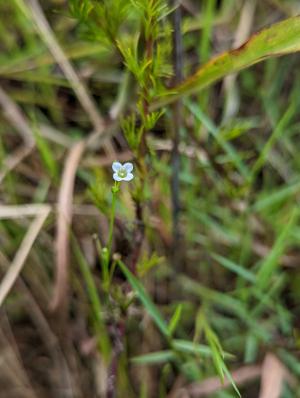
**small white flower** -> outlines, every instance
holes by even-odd
[[[113,177],[114,180],[117,181],[131,181],[134,177],[132,173],[133,168],[133,164],[129,162],[122,165],[122,164],[118,162],[115,162],[112,164],[112,168],[114,172]]]

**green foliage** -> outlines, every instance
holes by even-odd
[[[248,67],[265,59],[299,51],[300,47],[299,35],[300,31],[300,17],[296,16],[285,20],[273,25],[269,28],[263,30],[253,36],[239,48],[224,53],[216,57],[211,61],[204,65],[193,75],[188,78],[177,87],[170,92],[168,98],[164,98],[161,102],[154,105],[154,107],[165,105],[174,101],[184,95],[190,94],[201,90],[217,81],[221,78],[229,74]]]
[[[73,17],[79,20],[86,33],[85,35],[91,40],[95,40],[107,45],[115,44],[123,23],[128,15],[128,2],[125,0],[118,0],[114,1],[110,0],[99,1],[89,0],[79,1],[81,0],[70,0],[69,5],[70,12]]]
[[[279,234],[270,252],[266,257],[260,266],[259,270],[257,274],[257,281],[258,285],[261,289],[265,289],[269,285],[271,281],[271,277],[274,273],[278,265],[280,258],[284,251],[288,242],[290,234],[292,229],[295,225],[297,221],[299,214],[299,210],[298,206],[291,209],[291,213],[284,227]]]
[[[161,314],[155,305],[152,301],[149,295],[148,295],[140,281],[133,275],[122,261],[118,261],[118,265],[121,269],[127,279],[136,293],[139,299],[142,303],[147,311],[154,321],[159,329],[166,338],[169,339],[170,333],[167,325]]]
[[[256,282],[256,278],[254,274],[246,269],[235,263],[230,260],[227,259],[222,256],[212,253],[211,256],[223,266],[233,272],[240,276],[247,281],[254,283]]]
[[[241,396],[239,391],[226,365],[224,361],[225,355],[218,337],[209,325],[206,319],[206,315],[204,311],[200,310],[198,314],[196,322],[197,322],[196,327],[197,334],[200,335],[202,330],[204,331],[205,338],[209,345],[211,352],[213,362],[218,374],[219,374],[221,381],[224,382],[225,375],[227,377],[236,392],[239,397]]]
[[[153,40],[157,39],[160,33],[159,26],[159,22],[163,19],[168,15],[170,11],[167,4],[166,0],[130,0],[131,3],[136,9],[140,14],[146,41],[150,39]]]
[[[202,356],[206,358],[210,358],[212,357],[212,353],[210,347],[206,345],[202,344],[195,343],[188,340],[177,339],[173,339],[172,344],[173,348],[178,351],[183,353],[190,354],[197,357]],[[226,353],[223,355],[231,357],[230,356],[230,354]]]
[[[109,207],[107,194],[109,190],[109,189],[106,183],[103,179],[103,175],[102,174],[99,170],[95,170],[95,172],[93,178],[91,178],[88,191],[88,195],[94,203],[102,213],[107,214],[109,213]]]
[[[170,320],[168,327],[170,334],[173,335],[177,327],[181,317],[183,306],[182,304],[178,304],[171,319]]]
[[[175,353],[169,350],[165,350],[167,351],[154,352],[143,355],[136,357],[131,358],[131,360],[134,364],[141,365],[158,365],[156,364],[167,362],[174,359],[175,357]]]
[[[77,242],[75,237],[73,237],[72,240],[74,251],[78,264],[86,285],[88,297],[90,302],[93,315],[93,322],[95,329],[98,343],[102,354],[104,358],[107,363],[109,362],[111,349],[111,345],[104,321],[102,317],[103,311],[98,290],[88,264]]]
[[[58,164],[54,157],[51,149],[48,143],[41,135],[36,126],[33,130],[35,139],[36,140],[36,144],[41,156],[41,158],[45,166],[45,167],[49,173],[49,175],[54,181],[56,184],[58,181],[58,176],[59,172],[58,168]]]
[[[131,37],[126,40],[124,39],[118,43],[118,47],[124,59],[124,63],[127,68],[134,76],[140,86],[143,87],[145,84],[146,75],[151,64],[152,60],[147,58],[140,60],[138,53],[138,46],[139,36]]]
[[[132,114],[123,119],[121,123],[122,129],[125,137],[130,147],[134,152],[137,151],[141,141],[142,128],[140,127],[137,131],[136,128],[136,115],[137,114],[133,113]]]
[[[89,16],[94,7],[91,1],[89,0],[70,0],[69,3],[69,9],[72,15],[77,19],[82,22],[87,21],[87,20]]]
[[[44,3],[43,9],[59,45],[83,83],[85,94],[92,99],[105,127],[102,136],[87,147],[76,167],[75,185],[60,178],[69,163],[65,154],[70,153],[74,139],[89,140],[93,124],[81,105],[53,50],[49,51],[46,40],[35,30],[31,7],[33,1],[14,0],[0,4],[2,49],[0,60],[1,86],[25,117],[34,114],[32,131],[36,147],[23,156],[23,136],[14,107],[4,110],[0,130],[0,183],[1,207],[14,204],[18,219],[1,221],[0,268],[6,273],[29,225],[24,216],[32,204],[49,203],[54,210],[31,250],[16,284],[10,291],[0,332],[0,352],[2,348],[2,334],[11,329],[24,361],[31,370],[38,392],[41,370],[35,364],[50,362],[50,368],[44,366],[41,384],[52,383],[53,374],[69,374],[64,380],[75,386],[74,394],[94,396],[106,389],[105,381],[113,381],[111,394],[133,398],[152,394],[165,398],[181,379],[186,390],[216,375],[232,384],[216,395],[226,397],[239,394],[229,370],[242,368],[246,364],[260,364],[268,351],[273,353],[299,379],[299,327],[296,316],[299,309],[299,177],[299,58],[288,54],[299,50],[299,17],[288,18],[254,35],[242,46],[211,58],[214,52],[230,47],[246,2],[237,7],[234,1],[186,2],[182,15],[183,75],[188,77],[177,87],[172,87],[174,26],[169,2],[162,0],[69,0],[69,19],[64,2],[57,1],[54,9]],[[58,316],[67,319],[65,330],[54,313],[48,330],[48,307],[54,283],[56,222],[56,204],[59,192],[69,184],[69,193],[63,199],[72,201],[71,247],[70,260],[69,312],[60,307]],[[250,32],[281,16],[293,14],[296,0],[258,5]],[[112,188],[111,163],[119,158],[134,163],[134,180]],[[172,227],[174,187],[170,188],[170,177],[178,175],[180,201],[178,231]],[[225,85],[213,86],[215,82],[238,71],[232,91]],[[228,97],[239,104],[230,120],[223,116]],[[178,166],[173,148],[174,127],[179,131]],[[32,341],[45,341],[46,345],[32,351]],[[103,145],[109,138],[115,152],[106,151]],[[283,395],[296,396],[299,386],[297,382],[292,393],[284,391]],[[171,242],[176,233],[180,234],[178,248]],[[170,108],[162,107],[178,99],[182,103]],[[53,382],[52,389],[62,388]],[[180,267],[174,265],[178,255]],[[26,304],[35,300],[38,306]],[[0,367],[6,379],[5,366]],[[50,394],[41,388],[42,396]],[[4,342],[5,352],[11,347]],[[256,379],[252,388],[259,388]]]
[[[157,266],[161,264],[162,263],[164,259],[163,257],[159,257],[156,253],[153,253],[150,257],[145,254],[140,260],[137,266],[137,271],[139,276],[142,277],[146,275],[152,268]]]
[[[154,128],[156,124],[159,119],[163,114],[165,112],[161,111],[159,112],[152,112],[147,114],[143,121],[145,126],[146,130],[149,130],[148,131]]]

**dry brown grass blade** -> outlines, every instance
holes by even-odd
[[[26,3],[29,7],[34,21],[39,33],[55,59],[63,71],[71,85],[84,109],[88,114],[96,130],[104,130],[104,122],[93,101],[89,95],[84,85],[77,74],[75,70],[60,46],[57,41],[38,1],[36,0],[27,0]]]
[[[187,391],[189,397],[196,397],[209,396],[215,392],[219,390],[223,389],[227,387],[231,384],[229,380],[225,378],[223,385],[218,377],[213,377],[203,381],[202,383],[194,383],[188,386],[183,389],[181,389],[179,393],[174,395],[174,398],[182,398]],[[261,371],[261,367],[257,365],[249,366],[242,367],[232,372],[232,377],[237,385],[241,385],[251,381],[260,377]]]
[[[67,361],[59,343],[59,341],[55,334],[53,333],[48,321],[30,290],[24,282],[21,275],[16,283],[23,297],[22,302],[24,309],[30,317],[44,343],[45,347],[53,361],[57,374],[55,381],[57,388],[54,385],[53,389],[55,389],[57,398],[65,398],[65,394],[64,391],[69,391],[70,398],[73,398],[76,394],[72,392],[76,389],[76,383],[74,379],[74,376],[68,366]],[[10,263],[6,256],[0,251],[0,268],[5,270],[8,269]],[[11,209],[10,216],[15,219],[17,209]],[[22,206],[27,213],[32,214],[32,209],[29,207]],[[0,345],[0,356],[3,356],[2,351]],[[0,373],[2,373],[1,363],[0,360]],[[21,355],[16,357],[18,357],[21,364]],[[0,330],[0,336],[1,334],[1,328]]]
[[[19,275],[24,265],[31,248],[39,233],[41,229],[43,224],[47,217],[51,209],[50,206],[44,205],[39,205],[36,209],[36,216],[30,225],[22,242],[7,272],[1,282],[0,287],[0,308]],[[9,207],[11,206],[0,206],[0,218],[12,218],[8,216],[12,214],[17,217],[17,207],[15,206]],[[20,210],[19,208],[19,216],[25,216],[22,212],[22,205]],[[31,209],[35,207],[32,204]]]
[[[56,61],[64,73],[75,93],[76,93],[77,97],[83,108],[89,117],[97,134],[101,135],[104,131],[105,127],[105,123],[92,98],[89,94],[84,84],[79,77],[73,66],[57,41],[38,1],[39,0],[27,0],[26,5],[30,8],[31,14],[38,32]],[[111,142],[107,141],[103,143],[104,148],[108,153],[113,154],[114,150]]]
[[[73,139],[67,135],[62,132],[58,130],[54,127],[46,124],[40,124],[39,127],[40,134],[48,140],[63,147],[70,148],[74,143],[74,139]]]
[[[11,124],[18,132],[23,139],[25,145],[19,148],[12,154],[3,160],[2,169],[0,173],[0,183],[1,183],[9,171],[15,168],[25,157],[29,155],[34,146],[34,137],[31,129],[25,117],[20,109],[17,105],[9,96],[3,89],[0,85],[0,105],[2,108],[4,113]]]
[[[32,152],[33,148],[33,146],[24,146],[22,147],[17,149],[10,155],[5,158],[2,165],[2,169],[0,172],[0,185],[8,173],[14,169]]]
[[[2,314],[1,318],[0,339],[0,381],[2,386],[5,385],[5,398],[10,398],[14,397],[23,398],[38,398],[32,387],[21,359],[20,354],[14,340],[14,338],[10,329],[9,338],[3,329],[7,329],[8,320]],[[2,389],[1,393],[3,393]]]
[[[75,177],[78,166],[85,147],[85,141],[80,141],[71,148],[67,157],[62,178],[59,192],[57,214],[56,250],[56,279],[53,299],[50,308],[54,311],[61,307],[64,302],[64,305],[67,297],[68,277],[69,251],[69,230],[72,218],[73,193]]]
[[[292,385],[294,384],[294,380],[286,368],[278,358],[272,353],[268,353],[265,358],[262,366],[261,385],[260,389],[259,398],[280,398],[284,382],[288,382]]]
[[[34,145],[34,137],[31,129],[21,111],[17,105],[11,99],[6,93],[0,85],[0,104],[7,118],[14,127],[22,137],[26,146],[30,147]]]
[[[26,204],[22,205],[0,205],[0,219],[12,219],[25,217],[36,216],[40,215],[45,213],[46,209],[47,209],[51,210],[50,205],[44,204]]]

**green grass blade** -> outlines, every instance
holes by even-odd
[[[208,60],[210,53],[211,40],[212,34],[212,30],[214,21],[214,17],[216,5],[216,0],[210,0],[210,1],[202,3],[203,21],[203,30],[201,36],[199,52],[200,56],[200,60],[205,62]]]
[[[228,369],[226,365],[224,363],[223,371],[225,375],[230,382],[233,388],[239,397],[241,397],[241,395],[236,384],[231,375],[231,374]]]
[[[180,278],[185,291],[200,297],[205,300],[214,304],[218,307],[229,311],[243,321],[252,331],[254,333],[262,339],[265,340],[269,338],[269,333],[261,326],[263,325],[258,324],[256,319],[249,315],[249,308],[241,301],[233,297],[228,293],[227,294],[210,289],[195,281],[187,277],[182,275]]]
[[[215,139],[221,147],[228,155],[232,162],[244,177],[248,178],[250,174],[248,169],[241,158],[239,154],[229,142],[224,139],[220,133],[219,129],[215,126],[213,122],[207,115],[203,113],[199,106],[188,101],[187,100],[186,105],[188,109],[196,118],[199,121],[206,127],[209,132]]]
[[[259,171],[263,166],[267,159],[268,155],[274,144],[280,137],[283,134],[286,127],[289,123],[294,115],[297,109],[297,105],[295,101],[292,102],[283,115],[270,137],[262,149],[258,158],[254,164],[252,169],[251,176],[252,180],[257,175]]]
[[[186,340],[178,339],[174,339],[172,342],[172,347],[176,350],[189,354],[200,355],[204,357],[210,357],[211,359],[212,355],[211,348],[207,345],[195,343],[196,342]],[[225,358],[232,359],[233,355],[227,352],[224,352],[224,356]]]
[[[262,196],[257,200],[253,206],[253,210],[258,212],[262,211],[267,210],[271,207],[287,201],[290,197],[296,195],[300,190],[300,181],[296,181],[294,182],[283,186],[283,187],[267,193]]]
[[[106,360],[108,361],[110,354],[110,342],[102,316],[102,307],[100,299],[96,285],[89,267],[74,236],[72,236],[72,241],[74,252],[78,262],[79,267],[84,279],[87,289],[88,296],[90,301],[94,318],[94,322],[97,333],[97,336],[101,352]]]
[[[43,163],[44,163],[45,167],[49,173],[50,177],[56,182],[58,181],[59,169],[58,164],[49,145],[47,141],[40,133],[37,126],[33,130],[34,135],[36,143],[38,149]]]
[[[121,270],[132,287],[137,294],[140,300],[149,314],[152,318],[163,335],[168,338],[170,337],[170,333],[167,325],[161,314],[145,290],[142,284],[138,280],[130,271],[122,261],[118,261],[118,264]]]
[[[166,351],[161,351],[153,352],[143,355],[138,356],[131,358],[131,362],[135,364],[144,365],[154,365],[162,363],[167,362],[174,359],[175,357],[175,353],[169,350],[164,350]]]
[[[233,272],[240,276],[244,279],[252,283],[255,283],[256,279],[255,275],[241,266],[224,257],[214,253],[210,254],[219,264]]]
[[[295,16],[279,22],[251,36],[243,45],[236,49],[220,54],[205,64],[195,73],[178,86],[166,92],[162,100],[152,105],[152,108],[157,108],[172,102],[185,95],[197,92],[214,83],[227,75],[241,70],[269,58],[300,51],[300,16]]]
[[[183,308],[182,304],[178,304],[172,317],[169,323],[168,328],[171,336],[175,332],[176,328],[181,317],[182,309]]]
[[[261,265],[259,270],[257,274],[257,280],[258,286],[262,289],[266,288],[269,282],[272,275],[278,266],[279,264],[280,258],[284,251],[287,245],[289,236],[291,231],[295,225],[299,215],[299,211],[298,207],[294,207],[287,223],[282,230],[277,239],[270,252],[266,258]]]
[[[199,344],[191,341],[178,339],[174,339],[172,342],[172,345],[174,349],[188,354],[195,354],[200,355],[204,357],[210,357],[212,356],[210,347],[206,345],[202,344]]]

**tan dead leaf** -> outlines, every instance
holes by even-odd
[[[262,366],[261,383],[259,398],[280,398],[283,386],[285,381],[291,384],[294,384],[294,379],[279,359],[272,353],[268,353],[265,358]]]

